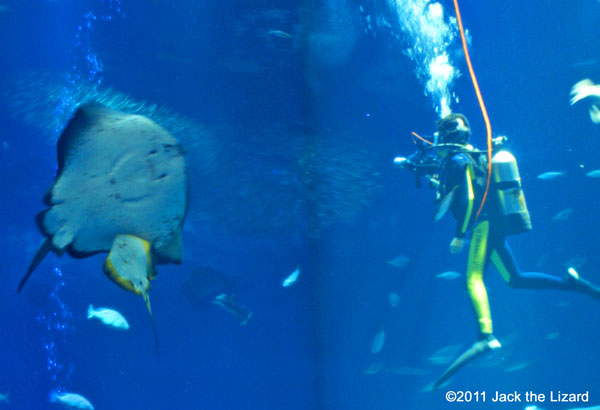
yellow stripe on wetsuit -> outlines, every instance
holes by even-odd
[[[472,214],[474,198],[474,193],[473,186],[472,182],[474,178],[474,170],[472,165],[468,163],[466,171],[466,185],[467,189],[468,201],[467,207],[461,230],[461,232],[464,236],[468,228]]]
[[[466,277],[467,281],[467,288],[479,323],[481,334],[492,334],[492,322],[487,292],[483,281],[483,277],[486,259],[486,255],[488,243],[489,225],[489,221],[482,221],[476,225],[473,231],[468,258]]]

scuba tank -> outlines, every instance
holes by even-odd
[[[494,154],[492,158],[492,182],[496,195],[498,206],[498,216],[504,229],[505,235],[512,235],[532,230],[532,226],[523,191],[516,159],[511,153],[505,150],[501,150]]]

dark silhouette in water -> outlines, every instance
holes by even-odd
[[[241,319],[241,325],[245,325],[253,314],[235,301],[237,289],[236,278],[227,275],[213,268],[207,266],[203,266],[193,270],[188,279],[184,282],[183,289],[183,294],[191,305],[197,308],[202,309],[206,308],[213,304],[218,305],[237,317]]]

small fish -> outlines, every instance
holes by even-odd
[[[590,109],[589,110],[590,117],[592,122],[596,124],[600,123],[600,109],[595,105],[591,105]]]
[[[9,393],[0,393],[0,402],[2,402],[9,403],[10,401],[9,397]]]
[[[379,373],[384,367],[384,363],[382,362],[376,362],[372,364],[363,372],[368,375],[371,375]]]
[[[593,178],[599,178],[600,176],[600,170],[594,170],[587,173],[586,172],[586,176]]]
[[[530,365],[530,362],[528,361],[523,361],[525,362],[521,362],[511,365],[507,366],[504,371],[507,372],[513,372],[522,370],[526,368]]]
[[[445,197],[440,200],[436,211],[434,215],[434,221],[438,222],[437,221],[443,218],[443,217],[447,212],[449,208],[453,201],[454,194],[458,186],[455,186],[449,193],[445,195]]]
[[[371,343],[371,351],[374,355],[375,354],[381,351],[384,345],[385,341],[385,331],[381,329],[374,337]]]
[[[252,317],[253,313],[248,311],[247,309],[240,305],[235,301],[235,297],[223,293],[215,297],[212,302],[213,303],[223,308],[236,316],[241,319],[240,325],[245,325],[249,320]]]
[[[583,99],[590,97],[600,97],[600,85],[596,85],[589,79],[585,79],[580,81],[573,86],[571,90],[571,97],[570,104],[572,105]]]
[[[552,218],[553,221],[564,221],[571,217],[574,211],[574,209],[572,208],[568,208],[561,211]]]
[[[548,172],[545,172],[537,176],[538,179],[545,180],[551,180],[562,176],[565,175],[565,172],[559,172],[552,171]]]
[[[599,60],[591,59],[590,60],[586,60],[578,62],[571,64],[571,67],[583,67],[595,65],[599,63]]]
[[[458,344],[450,345],[442,348],[433,353],[430,357],[426,358],[428,362],[435,365],[445,365],[449,363],[456,358],[456,356],[460,353],[462,346]]]
[[[52,392],[50,395],[50,401],[53,403],[60,403],[64,408],[69,409],[90,410],[94,410],[94,408],[90,401],[81,395],[74,393],[65,392],[61,393],[57,392]]]
[[[392,292],[388,296],[388,300],[391,306],[394,307],[398,306],[399,302],[400,302],[400,298],[397,294]]]
[[[96,309],[90,304],[88,308],[87,319],[98,318],[103,324],[119,329],[125,330],[129,329],[129,325],[127,321],[122,314],[115,310],[108,308],[100,308]]]
[[[291,39],[292,37],[290,34],[284,31],[280,30],[269,30],[268,33],[269,36],[278,37],[278,38],[287,39]]]
[[[406,256],[402,255],[399,256],[391,260],[388,260],[387,263],[397,268],[402,269],[407,265],[410,260],[410,258]]]
[[[560,335],[560,333],[558,332],[552,332],[547,335],[546,334],[546,339],[549,340],[556,340]]]
[[[462,275],[460,273],[453,271],[447,271],[436,275],[436,278],[441,279],[449,280],[453,280],[458,278]]]
[[[283,287],[287,287],[291,286],[295,283],[299,276],[300,272],[300,268],[298,266],[290,275],[283,280],[282,285]]]
[[[573,86],[571,90],[571,99],[570,103],[572,105],[581,100],[587,98],[592,97],[592,100],[596,102],[600,100],[600,84],[594,84],[590,79],[585,79],[580,81]],[[592,104],[589,110],[589,114],[591,119],[593,123],[600,123],[600,110],[596,104]]]

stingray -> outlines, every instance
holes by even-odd
[[[236,298],[237,286],[236,281],[237,277],[231,277],[211,267],[205,266],[193,270],[189,277],[184,281],[183,288],[183,294],[191,305],[200,309],[215,304],[241,319],[241,325],[245,325],[252,316],[252,312],[250,312],[244,307],[237,303]]]
[[[44,199],[49,208],[37,215],[36,220],[39,228],[46,238],[36,253],[18,288],[19,293],[35,269],[51,250],[61,256],[65,251],[74,257],[80,258],[103,252],[110,252],[103,267],[107,276],[123,288],[143,296],[156,334],[148,294],[151,279],[155,276],[154,264],[180,263],[182,258],[182,228],[187,208],[187,195],[184,154],[174,137],[147,117],[119,112],[97,103],[89,103],[79,107],[65,128],[57,143],[58,170],[53,185]]]

